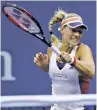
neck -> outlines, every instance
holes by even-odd
[[[60,48],[61,51],[66,51],[64,52],[70,53],[72,50],[73,48],[74,47],[66,43],[62,43],[61,47]]]

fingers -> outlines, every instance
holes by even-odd
[[[34,57],[34,61],[32,62],[36,63],[40,61],[38,59]]]
[[[47,54],[43,54],[44,58],[46,59],[47,58]]]
[[[34,61],[37,62],[38,61],[42,61],[47,58],[47,55],[46,54],[42,54],[41,51],[39,54],[38,52],[34,58]]]
[[[66,63],[67,61],[67,63],[71,62],[72,58],[71,58],[70,54],[69,54],[65,52],[61,52],[61,60]]]
[[[47,55],[45,54],[39,53],[38,56],[40,60],[46,59],[47,57]]]

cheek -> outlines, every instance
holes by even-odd
[[[68,37],[69,40],[70,38],[73,34],[70,32],[69,32],[65,35]]]
[[[80,41],[82,37],[82,35],[80,35],[79,40]]]
[[[63,37],[67,39],[69,39],[72,35],[73,33],[71,31],[67,30],[62,30],[64,31],[60,31]]]
[[[67,41],[69,40],[71,35],[69,34],[71,33],[65,33],[63,34],[63,38],[66,42]]]

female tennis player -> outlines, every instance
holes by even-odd
[[[95,73],[95,66],[93,58],[91,49],[86,44],[80,43],[80,39],[82,38],[83,30],[86,29],[86,30],[88,29],[86,25],[83,22],[82,18],[78,15],[74,13],[67,13],[62,10],[58,10],[54,15],[50,21],[49,24],[49,30],[52,31],[52,28],[56,23],[61,22],[61,24],[58,30],[59,30],[62,35],[62,39],[61,41],[54,35],[51,36],[51,39],[53,43],[61,52],[61,56],[59,57],[49,48],[48,47],[47,54],[39,53],[38,52],[34,58],[34,62],[38,67],[47,72],[48,72],[50,77],[52,81],[52,95],[62,95],[79,94],[88,93],[89,86],[89,82],[90,78],[93,78]],[[51,110],[85,110],[84,106],[79,106],[74,103],[70,104],[53,104],[55,105],[51,107]]]

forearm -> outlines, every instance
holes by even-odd
[[[77,60],[76,59],[76,63],[74,65],[75,68],[85,75],[91,77],[92,78],[93,77],[95,73],[95,69],[93,65],[92,64],[88,64],[83,61]]]

